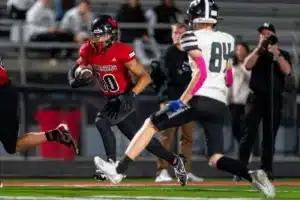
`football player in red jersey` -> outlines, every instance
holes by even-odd
[[[8,77],[8,73],[5,69],[0,57],[0,139],[6,152],[12,154],[20,150],[25,150],[32,147],[35,147],[45,142],[50,141],[55,141],[72,148],[77,154],[78,152],[77,146],[71,135],[68,128],[66,124],[61,124],[56,128],[52,130],[45,132],[33,132],[25,134],[18,138],[19,125],[18,110],[18,94],[16,88],[13,87]]]
[[[107,15],[101,15],[94,20],[91,26],[91,40],[86,42],[79,50],[80,57],[75,65],[69,73],[69,79],[72,87],[77,87],[91,83],[90,79],[80,76],[75,78],[75,70],[79,67],[85,67],[90,66],[93,70],[107,99],[103,110],[98,113],[96,120],[96,126],[102,137],[108,161],[116,162],[116,143],[114,134],[110,128],[116,124],[123,134],[130,140],[134,137],[134,135],[142,124],[142,120],[137,117],[135,106],[135,97],[145,89],[151,82],[150,76],[137,61],[133,49],[129,46],[118,41],[118,26],[116,21]],[[156,138],[153,138],[146,149],[150,152],[170,163],[174,168],[176,174],[185,184],[186,175],[183,158],[167,151]],[[131,78],[130,73],[134,74],[138,78],[135,85]]]

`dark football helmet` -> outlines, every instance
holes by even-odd
[[[192,26],[195,24],[204,23],[217,24],[218,20],[220,19],[218,16],[218,12],[219,8],[215,2],[214,0],[193,0],[190,4],[190,5],[187,11],[189,25]]]
[[[97,17],[96,17],[94,21],[92,22],[91,27],[91,33],[92,39],[91,39],[94,45],[102,50],[104,50],[110,47],[113,43],[114,42],[118,40],[118,24],[111,16],[107,15],[101,15]]]

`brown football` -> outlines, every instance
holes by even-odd
[[[91,66],[89,65],[87,66],[81,66],[77,67],[77,69],[75,71],[75,78],[85,79],[85,80],[89,79],[93,77],[93,71]]]

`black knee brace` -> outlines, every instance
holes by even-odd
[[[155,128],[159,130],[160,132],[160,130],[164,130],[165,122],[168,121],[169,117],[168,114],[167,109],[162,109],[164,110],[161,110],[155,113],[150,116],[150,119]]]

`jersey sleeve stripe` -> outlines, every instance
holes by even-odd
[[[199,48],[197,44],[196,45],[192,45],[190,44],[188,45],[183,45],[181,46],[184,51],[199,50]]]
[[[196,43],[197,45],[197,40],[193,39],[189,40],[183,40],[181,43],[182,45],[190,43]]]
[[[181,38],[180,42],[181,44],[182,49],[185,51],[187,51],[199,49],[198,44],[198,40],[196,36],[193,32],[185,32]]]
[[[197,41],[197,37],[195,36],[191,36],[189,37],[181,38],[181,43],[183,43],[187,41]]]
[[[195,37],[196,38],[195,34],[192,32],[187,33],[189,32],[187,32],[183,34],[181,38],[182,39],[184,39],[188,37]]]

